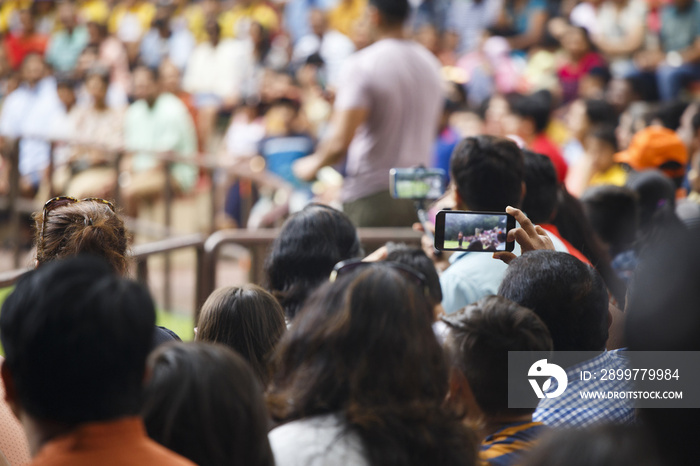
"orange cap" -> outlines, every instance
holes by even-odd
[[[616,162],[627,164],[636,171],[657,168],[668,162],[678,162],[684,169],[688,162],[688,154],[684,143],[674,131],[660,126],[650,126],[636,133],[633,138],[627,150],[615,154],[614,158]]]

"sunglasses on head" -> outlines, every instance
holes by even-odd
[[[346,275],[366,267],[379,265],[389,267],[400,272],[405,277],[422,289],[425,296],[429,297],[429,290],[426,278],[423,274],[410,267],[400,263],[391,261],[371,262],[367,262],[355,259],[338,262],[334,267],[329,278],[331,283],[335,282],[341,275]]]
[[[42,219],[42,232],[41,237],[43,241],[48,215],[51,211],[61,207],[80,202],[95,202],[107,205],[112,212],[115,212],[115,207],[111,202],[100,198],[89,198],[79,199],[69,196],[59,196],[61,197],[56,197],[49,200],[44,204]]]

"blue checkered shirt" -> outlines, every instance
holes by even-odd
[[[603,423],[629,424],[634,422],[634,401],[629,399],[585,399],[581,397],[580,392],[585,391],[591,392],[626,391],[633,389],[632,382],[621,380],[600,380],[601,370],[622,369],[629,369],[629,362],[623,350],[603,351],[599,356],[566,369],[568,384],[565,392],[559,397],[541,399],[532,419],[553,427],[560,426],[574,428],[581,428]],[[597,379],[584,381],[580,378],[581,370],[599,374]],[[552,379],[551,385],[545,393],[553,392],[557,386],[556,380]]]

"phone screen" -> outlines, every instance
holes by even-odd
[[[506,213],[490,212],[444,211],[439,211],[436,218],[435,249],[442,250],[480,252],[512,251],[514,247],[514,242],[507,242],[507,234],[509,230],[515,227],[515,219]]]
[[[396,198],[405,199],[428,199],[432,200],[440,198],[444,193],[446,186],[446,177],[444,171],[440,169],[392,169],[390,173],[391,174],[392,196]]]

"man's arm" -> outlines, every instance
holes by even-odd
[[[320,169],[326,166],[333,165],[342,160],[348,149],[358,127],[367,120],[369,112],[368,108],[353,108],[340,111],[333,117],[331,135],[320,143],[315,153],[296,161],[293,166],[294,173],[300,180],[309,181],[313,180]]]
[[[691,64],[700,62],[700,36],[698,36],[692,45],[684,50],[680,51],[680,54],[684,64]]]

